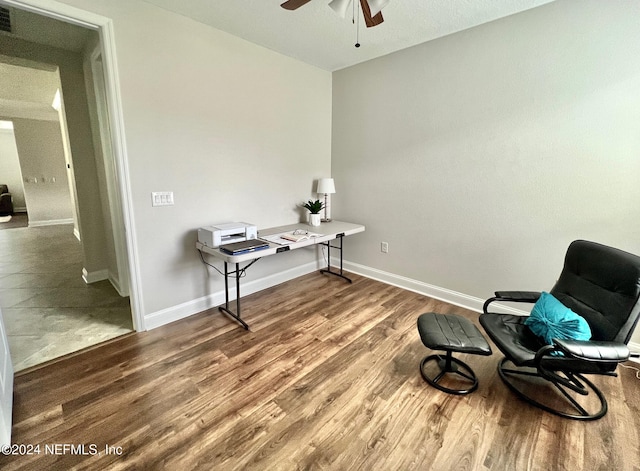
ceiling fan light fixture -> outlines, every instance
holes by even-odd
[[[330,7],[343,18],[346,18],[347,13],[350,9],[353,0],[332,0],[329,4]]]
[[[391,0],[368,0],[368,2],[371,12],[371,16],[374,16],[378,14],[390,1]]]

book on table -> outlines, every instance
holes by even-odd
[[[311,239],[311,238],[318,237],[320,234],[310,233],[306,231],[300,231],[298,230],[293,232],[288,232],[280,235],[281,238],[290,241],[294,242],[298,242]]]

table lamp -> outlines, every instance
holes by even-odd
[[[320,194],[324,192],[324,218],[320,221],[325,222],[331,222],[330,211],[329,194],[335,193],[335,186],[333,178],[322,178],[318,180],[316,193]]]

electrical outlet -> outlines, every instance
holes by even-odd
[[[381,242],[381,252],[384,253],[388,253],[389,251],[389,246],[388,242]]]

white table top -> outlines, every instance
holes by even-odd
[[[268,241],[269,248],[247,253],[236,255],[230,255],[223,252],[218,248],[211,248],[196,241],[196,248],[217,258],[229,263],[238,263],[275,254],[283,251],[292,250],[336,239],[339,234],[346,236],[365,231],[365,226],[357,224],[350,223],[332,220],[331,222],[323,223],[319,226],[311,226],[305,223],[301,223],[270,228],[258,231],[258,238],[273,235],[300,230],[308,231],[310,233],[319,234],[319,236],[297,242],[290,242],[285,245],[283,245]]]

